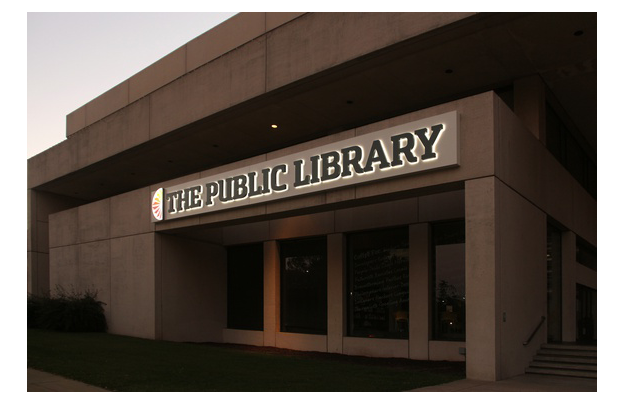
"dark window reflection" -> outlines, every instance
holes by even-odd
[[[228,247],[227,252],[228,259],[227,266],[227,326],[232,329],[263,330],[263,275],[264,271],[263,248],[262,244]]]
[[[281,299],[280,303],[281,309],[280,315],[281,331],[286,332],[318,334],[326,334],[327,330],[327,267],[326,238],[307,239],[292,241],[284,241],[280,243],[281,269]]]
[[[433,338],[437,340],[444,340],[465,341],[465,335],[465,231],[464,220],[455,222],[443,223],[433,225],[433,260],[434,268],[433,281],[434,289],[433,296],[435,300],[433,307]]]
[[[360,233],[349,235],[348,244],[348,336],[384,338],[408,338],[409,284],[409,243],[408,228],[403,228]]]

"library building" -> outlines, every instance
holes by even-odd
[[[362,356],[464,362],[468,379],[495,381],[526,373],[564,374],[596,379],[597,309],[597,13],[241,13],[197,37],[66,116],[67,139],[28,160],[28,293],[45,294],[58,287],[95,291],[105,305],[108,333],[176,342],[220,342]]]

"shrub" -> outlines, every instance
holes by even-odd
[[[88,290],[84,292],[66,291],[63,287],[57,286],[54,296],[46,296],[28,295],[28,306],[27,321],[28,327],[69,332],[104,332],[108,329],[104,314],[103,302],[97,300],[97,291]]]

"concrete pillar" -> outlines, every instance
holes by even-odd
[[[279,252],[277,240],[264,241],[264,346],[276,346],[276,334],[279,330],[280,289],[279,286]]]
[[[566,232],[562,232],[562,323],[562,340],[565,342],[576,342],[576,281],[577,277],[576,270],[577,266],[576,259],[576,234],[570,231]]]
[[[430,272],[429,264],[430,260],[430,251],[429,224],[426,223],[410,225],[409,230],[409,318],[409,357],[413,359],[425,360],[429,360],[430,314],[430,310],[429,306],[430,298],[429,278]]]
[[[486,177],[465,182],[466,255],[466,368],[467,378],[472,379],[494,381],[500,378],[500,362],[498,358],[500,347],[500,301],[498,296],[497,251],[498,237],[496,215],[496,178]]]
[[[344,250],[346,245],[344,234],[340,233],[327,235],[327,259],[328,263],[327,288],[327,350],[331,353],[343,353],[342,346],[345,323],[345,301],[344,297],[345,285],[345,257]]]
[[[535,137],[545,144],[546,116],[546,104],[544,84],[539,76],[530,76],[514,81],[514,112],[523,122],[526,127],[530,130]]]

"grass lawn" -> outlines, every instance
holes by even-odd
[[[236,391],[278,391],[282,392],[301,391],[401,391],[448,382],[465,377],[463,363],[427,362],[404,360],[389,360],[326,354],[303,353],[285,350],[253,348],[232,345],[175,343],[96,333],[63,333],[29,329],[27,347],[27,367],[56,374],[114,391],[202,392],[207,391],[229,392]]]

